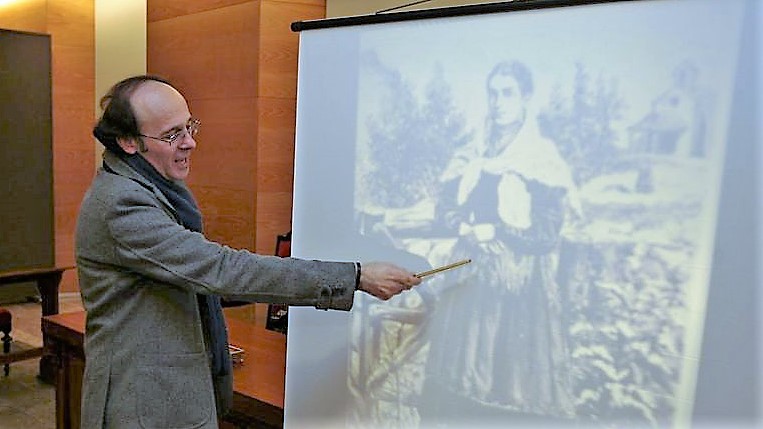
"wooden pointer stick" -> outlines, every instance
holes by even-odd
[[[414,274],[415,277],[421,278],[438,273],[444,271],[448,270],[470,263],[472,259],[465,259],[460,261],[446,265],[430,270]]]

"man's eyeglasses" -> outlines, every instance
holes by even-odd
[[[195,137],[199,130],[200,126],[200,120],[193,118],[191,118],[188,122],[183,129],[163,137],[147,136],[149,135],[137,134],[141,137],[149,138],[161,141],[173,145],[178,142],[187,135],[190,135],[192,138]]]

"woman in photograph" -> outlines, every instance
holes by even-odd
[[[562,420],[573,416],[566,338],[562,316],[562,301],[556,280],[559,239],[574,188],[570,170],[552,142],[542,137],[528,114],[528,103],[533,92],[532,76],[526,66],[516,61],[498,63],[487,76],[488,111],[484,139],[459,150],[442,174],[444,192],[438,203],[438,216],[445,229],[458,237],[452,247],[430,258],[433,264],[471,258],[473,263],[459,269],[455,283],[439,290],[435,281],[418,289],[424,301],[433,304],[430,351],[423,394],[427,402],[436,404],[431,411],[422,406],[422,418],[443,421],[468,420],[477,412],[482,420],[493,416],[497,419]]]

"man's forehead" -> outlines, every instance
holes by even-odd
[[[185,100],[181,94],[171,86],[161,82],[155,81],[147,81],[135,90],[131,97],[130,101],[137,119],[141,123],[147,119],[165,115],[173,111],[186,106]]]
[[[157,104],[162,104],[180,95],[170,86],[161,82],[153,81],[146,81],[137,88],[136,88],[131,97],[131,103],[135,106],[143,106],[150,107]]]

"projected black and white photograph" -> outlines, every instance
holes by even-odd
[[[347,427],[462,427],[476,421],[497,426],[506,424],[669,427],[683,425],[691,412],[707,293],[739,37],[740,8],[734,3],[720,13],[705,2],[673,14],[673,2],[624,5],[613,12],[608,6],[566,9],[555,14],[535,11],[402,26],[391,31],[370,28],[359,38],[353,217],[353,230],[405,266],[426,270],[469,258],[467,265],[427,277],[421,286],[386,303],[358,294],[350,319],[347,378],[351,401],[346,418]]]

